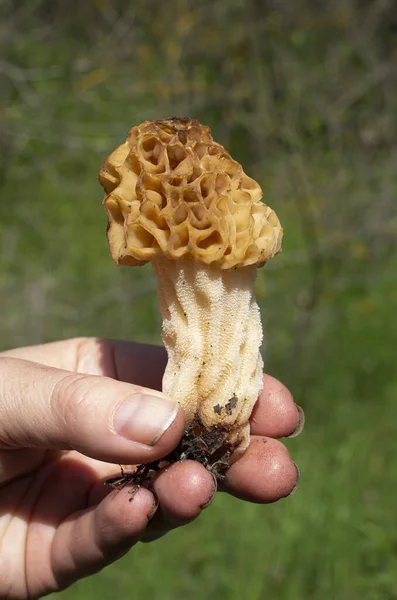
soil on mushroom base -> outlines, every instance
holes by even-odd
[[[208,429],[197,419],[187,429],[177,447],[168,455],[160,460],[137,466],[135,470],[130,472],[125,472],[121,466],[121,475],[108,479],[105,483],[117,489],[121,489],[127,485],[132,484],[130,501],[134,494],[143,484],[151,479],[155,473],[165,466],[184,460],[194,460],[205,466],[215,476],[218,481],[223,481],[229,464],[229,460],[233,452],[239,446],[239,440],[231,444],[228,440],[228,427],[216,425]]]

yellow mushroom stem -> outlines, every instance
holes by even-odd
[[[253,289],[257,270],[256,265],[231,269],[221,269],[188,256],[175,260],[159,256],[152,260],[158,280],[158,290],[163,321],[162,333],[164,343],[168,353],[168,362],[163,380],[163,391],[180,404],[185,410],[187,425],[196,428],[199,439],[203,441],[201,450],[210,469],[219,462],[226,466],[232,453],[235,460],[249,445],[249,418],[262,387],[262,371],[263,363],[260,351],[262,339],[262,328],[259,308],[256,302]]]

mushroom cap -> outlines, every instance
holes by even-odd
[[[245,174],[240,164],[232,159],[226,150],[212,139],[209,128],[200,124],[198,120],[186,118],[171,118],[165,120],[147,121],[131,129],[125,142],[115,150],[103,164],[99,174],[99,180],[105,191],[104,205],[108,216],[108,242],[113,260],[119,265],[141,265],[161,254],[172,260],[187,254],[207,264],[213,264],[223,269],[263,264],[281,250],[282,229],[276,213],[262,202],[262,190],[256,182]]]

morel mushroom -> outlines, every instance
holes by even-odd
[[[245,174],[240,164],[232,159],[226,150],[212,139],[209,129],[193,119],[172,118],[167,120],[147,121],[131,129],[126,142],[114,151],[101,167],[99,178],[105,192],[104,205],[109,219],[108,238],[111,255],[117,265],[142,265],[148,261],[152,261],[158,280],[158,290],[163,320],[162,336],[169,356],[163,380],[163,391],[185,408],[187,429],[181,443],[173,455],[175,459],[191,458],[199,461],[221,479],[231,460],[235,460],[249,445],[249,418],[262,387],[262,361],[260,350],[262,331],[260,315],[253,289],[257,268],[281,250],[282,229],[275,212],[263,203],[261,187]]]

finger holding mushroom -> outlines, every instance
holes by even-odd
[[[253,291],[257,269],[281,249],[282,229],[275,213],[261,201],[262,192],[258,184],[246,175],[238,162],[234,161],[224,148],[213,140],[208,129],[196,120],[174,118],[161,121],[148,121],[131,130],[125,143],[113,152],[101,168],[100,181],[105,190],[104,205],[109,219],[108,240],[113,260],[119,265],[142,265],[151,260],[158,279],[158,291],[163,321],[162,336],[169,357],[163,380],[163,391],[183,407],[186,415],[186,432],[173,458],[198,460],[221,479],[230,463],[246,449],[249,443],[249,418],[262,388],[262,360],[260,349],[263,335],[259,309]]]

